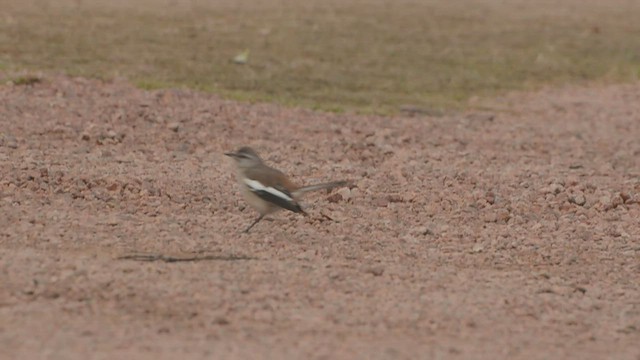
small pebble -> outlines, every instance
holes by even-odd
[[[379,276],[383,275],[384,271],[384,267],[380,265],[376,266],[374,266],[367,268],[365,272],[368,273],[369,273],[375,276]]]
[[[586,203],[586,199],[584,195],[580,192],[581,193],[576,193],[571,195],[569,198],[569,202],[573,203],[577,205],[582,206]]]

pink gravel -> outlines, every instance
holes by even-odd
[[[141,91],[122,81],[111,82],[51,76],[33,86],[0,85],[0,359],[152,359],[195,358],[252,359],[415,359],[419,358],[464,359],[640,359],[640,84],[581,88],[571,87],[513,94],[482,103],[488,110],[437,117],[384,117],[327,114],[263,104],[247,105],[187,90]],[[282,212],[259,224],[247,235],[240,233],[256,215],[240,198],[230,161],[222,153],[243,145],[255,147],[267,161],[302,183],[346,179],[355,181],[353,187],[310,195],[303,203],[310,217]]]

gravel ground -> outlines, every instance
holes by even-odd
[[[439,117],[381,117],[327,114],[263,104],[246,105],[187,90],[141,91],[122,81],[109,82],[52,76],[31,85],[0,85],[0,359],[162,359],[167,358],[280,359],[323,358],[414,359],[418,358],[485,359],[640,359],[640,84],[602,87],[548,89],[535,93],[513,94],[481,104],[490,110]],[[353,180],[352,187],[312,194],[303,203],[310,217],[282,212],[257,225],[249,235],[240,233],[257,215],[241,201],[230,161],[222,153],[244,145],[255,147],[268,162],[304,184],[339,179]]]

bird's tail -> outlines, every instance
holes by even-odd
[[[301,196],[309,192],[326,189],[331,189],[333,188],[345,186],[350,183],[346,181],[336,181],[332,182],[312,185],[304,186],[299,188],[294,191],[294,196],[297,197]]]

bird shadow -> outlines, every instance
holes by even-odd
[[[228,255],[193,255],[189,254],[179,255],[171,255],[152,253],[131,253],[116,257],[117,260],[128,260],[148,262],[152,262],[157,261],[169,263],[184,262],[215,261],[242,261],[257,260],[257,258],[241,255],[232,254]]]

